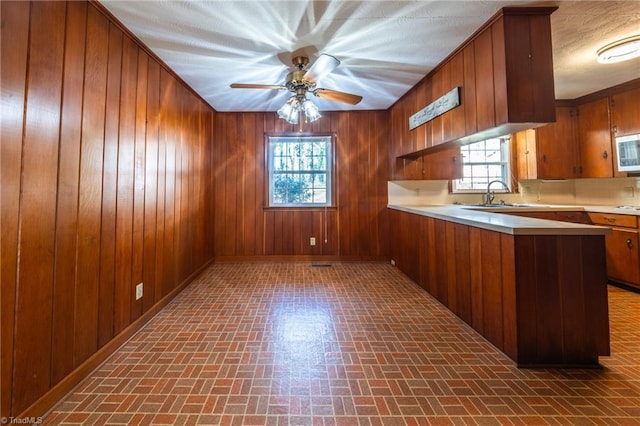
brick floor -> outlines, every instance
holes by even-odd
[[[45,424],[133,424],[310,425],[515,424],[640,425],[640,294],[609,287],[612,356],[601,358],[602,369],[517,369],[513,362],[391,265],[380,263],[336,263],[329,267],[315,267],[309,263],[244,263],[213,265],[45,417]]]

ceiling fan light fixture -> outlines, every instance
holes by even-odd
[[[640,56],[640,35],[634,35],[609,44],[601,48],[597,51],[598,61],[600,63],[616,63],[632,59]]]
[[[302,104],[302,107],[304,111],[306,119],[309,122],[313,122],[321,118],[321,115],[317,107],[314,103],[307,99],[306,98]]]
[[[298,124],[300,113],[303,111],[307,122],[312,122],[317,120],[322,117],[316,105],[312,102],[304,97],[299,98],[298,96],[291,96],[287,101],[277,112],[278,116],[291,124]]]
[[[296,96],[291,96],[287,101],[277,112],[279,118],[283,119],[292,124],[297,124],[299,116],[300,106],[299,102]]]

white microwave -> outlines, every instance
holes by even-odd
[[[623,172],[636,172],[640,171],[640,134],[634,134],[636,135],[631,135],[616,137],[615,140],[617,151],[617,163],[618,171]]]

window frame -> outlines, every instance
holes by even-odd
[[[335,183],[336,163],[335,159],[336,153],[336,147],[335,134],[327,133],[265,133],[264,138],[264,144],[265,156],[264,160],[265,168],[264,172],[265,202],[265,208],[270,209],[322,209],[335,207],[336,203]],[[274,175],[272,165],[272,139],[282,139],[284,138],[298,139],[313,138],[327,138],[328,147],[329,147],[326,159],[327,170],[326,171],[326,179],[327,203],[299,203],[273,204],[272,181]]]
[[[501,136],[503,137],[490,138],[472,143],[464,146],[470,146],[477,143],[481,143],[493,139],[501,139],[503,144],[501,150],[501,161],[493,162],[477,162],[473,164],[485,164],[502,165],[503,169],[503,176],[500,178],[496,178],[504,181],[510,189],[507,191],[500,185],[492,186],[492,191],[500,193],[515,193],[514,186],[517,183],[513,171],[514,166],[513,149],[510,136]],[[467,188],[461,189],[457,189],[457,182],[461,179],[454,179],[450,181],[450,192],[457,194],[474,194],[486,192],[486,185],[484,188],[468,189]],[[461,151],[463,180],[464,178],[464,170],[465,164],[470,164],[464,162],[464,158]],[[487,183],[493,180],[495,179],[489,179]]]

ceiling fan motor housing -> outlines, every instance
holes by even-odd
[[[308,81],[303,78],[306,72],[305,70],[298,67],[299,68],[295,70],[290,72],[287,76],[287,80],[285,86],[292,92],[296,92],[297,94],[300,90],[309,91],[314,91],[316,84]]]

